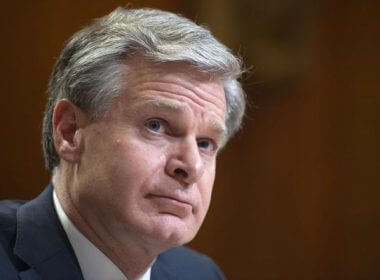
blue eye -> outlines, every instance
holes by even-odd
[[[211,141],[206,139],[202,139],[198,141],[198,147],[202,149],[208,150],[213,149],[213,146]]]
[[[152,119],[148,120],[145,124],[145,126],[150,130],[154,132],[160,132],[160,131],[162,128],[162,124],[160,120],[158,119]]]

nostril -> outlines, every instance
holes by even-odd
[[[186,171],[180,168],[176,168],[174,171],[175,174],[177,175],[184,176],[182,177],[187,178],[188,175]]]

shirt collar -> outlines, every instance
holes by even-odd
[[[117,266],[80,232],[70,220],[64,211],[56,195],[55,191],[53,191],[53,202],[59,219],[65,231],[77,257],[83,276],[85,280],[128,280]],[[139,280],[150,280],[151,270],[151,266],[142,276]]]

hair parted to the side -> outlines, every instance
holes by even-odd
[[[57,61],[49,82],[48,91],[48,100],[43,121],[42,142],[44,153],[46,168],[51,171],[58,165],[60,160],[54,146],[53,139],[52,117],[55,105],[60,99],[68,99],[83,110],[87,112],[92,120],[100,119],[107,111],[113,99],[123,93],[123,85],[122,81],[124,65],[128,63],[128,59],[140,53],[145,59],[159,63],[172,62],[187,62],[198,70],[208,72],[219,75],[223,82],[227,104],[226,126],[229,139],[239,129],[245,109],[245,95],[238,80],[243,72],[240,59],[236,57],[204,27],[198,25],[186,18],[169,12],[153,9],[132,9],[119,7],[108,15],[98,19],[72,36],[68,41]]]

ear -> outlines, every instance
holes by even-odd
[[[68,100],[64,99],[57,102],[55,106],[52,119],[53,131],[53,135],[55,148],[60,158],[68,162],[73,163],[79,162],[83,149],[83,128],[88,121],[87,115],[78,107]]]

